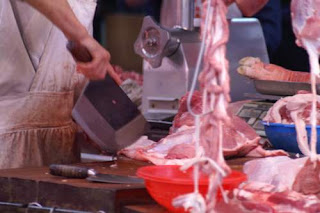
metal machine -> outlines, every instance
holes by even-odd
[[[142,112],[147,119],[157,120],[161,120],[176,114],[178,109],[178,102],[181,97],[189,91],[194,72],[200,46],[199,20],[194,20],[194,0],[168,0],[163,2],[161,17],[161,26],[150,17],[145,17],[140,33],[134,45],[135,52],[144,58],[143,67],[144,82],[143,87]],[[252,81],[238,74],[236,70],[239,60],[244,57],[249,56],[259,57],[263,62],[269,62],[263,34],[259,21],[253,18],[238,18],[229,20],[230,28],[230,38],[227,47],[227,58],[229,59],[231,82],[231,95],[232,101],[247,99],[246,93],[256,93]]]

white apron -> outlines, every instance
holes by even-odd
[[[80,92],[86,80],[82,75],[76,73],[74,61],[66,49],[67,41],[63,33],[43,16],[24,2],[13,0],[0,0],[0,168],[15,168],[47,165],[53,163],[71,163],[79,161],[80,156],[79,150],[75,142],[75,125],[72,120],[71,113],[74,104],[75,98]],[[95,0],[69,0],[69,3],[79,20],[91,31],[91,25],[96,5]]]

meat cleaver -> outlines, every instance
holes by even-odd
[[[95,182],[111,183],[120,184],[143,184],[144,180],[140,178],[121,175],[107,174],[97,173],[97,171],[93,169],[75,166],[65,165],[54,164],[50,165],[49,170],[51,175],[60,176],[68,178],[77,178],[82,179],[86,178],[88,181]]]
[[[114,155],[121,149],[130,145],[143,135],[148,128],[148,125],[144,117],[136,106],[119,86],[109,75],[106,75],[105,79],[100,81],[90,81],[86,86],[75,105],[72,115],[75,120],[82,128],[93,142],[102,150],[107,154]],[[90,53],[82,46],[73,42],[68,42],[67,47],[75,59],[77,61],[88,62],[92,60]]]

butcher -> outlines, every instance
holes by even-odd
[[[95,80],[104,78],[107,73],[113,77],[117,78],[109,62],[110,54],[93,39],[90,34],[92,21],[96,5],[94,0],[27,0],[23,1],[17,0],[0,0],[0,100],[0,168],[12,168],[41,166],[53,163],[71,163],[76,162],[81,158],[75,140],[76,129],[71,117],[71,113],[74,103],[87,79]],[[65,47],[68,40],[80,44],[88,49],[93,59],[90,63],[76,63]]]

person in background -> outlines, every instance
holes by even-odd
[[[27,0],[23,1],[17,0],[0,0],[0,115],[0,168],[12,168],[42,166],[54,163],[73,163],[80,160],[80,154],[75,139],[76,128],[71,116],[73,106],[87,79],[94,80],[103,79],[107,73],[118,81],[118,77],[110,64],[110,54],[94,40],[90,34],[92,30],[91,24],[96,6],[95,2],[91,0]],[[76,62],[66,48],[67,40],[81,45],[87,49],[92,57],[92,61],[86,63]]]
[[[270,60],[270,63],[278,65],[291,70],[298,71],[302,71],[309,72],[309,64],[308,55],[306,51],[302,48],[296,45],[295,40],[295,36],[293,32],[291,21],[290,6],[291,0],[269,0],[266,6],[260,11],[253,16],[258,18],[261,23],[263,30]]]

